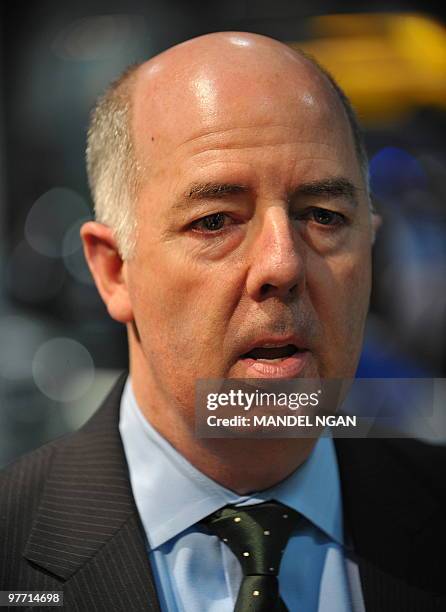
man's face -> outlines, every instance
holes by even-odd
[[[150,75],[141,78],[135,94],[134,125],[137,154],[144,171],[138,202],[138,236],[135,256],[126,264],[129,291],[147,377],[165,396],[191,406],[196,378],[236,378],[353,377],[360,350],[370,290],[371,221],[366,194],[349,127],[339,101],[322,78],[309,65],[289,62],[283,66],[237,67],[231,75],[190,63],[183,86],[166,99],[162,94],[164,81],[173,78],[168,72],[164,77],[159,67],[155,95]]]

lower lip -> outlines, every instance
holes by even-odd
[[[308,351],[303,351],[294,354],[280,361],[268,363],[250,358],[245,358],[242,362],[246,367],[245,376],[248,378],[291,378],[296,377],[301,373],[307,362],[309,355]]]

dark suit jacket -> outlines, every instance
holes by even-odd
[[[158,611],[159,605],[144,541],[144,533],[132,495],[126,461],[118,429],[120,399],[125,379],[123,375],[101,407],[79,431],[48,444],[20,459],[0,474],[0,590],[64,590],[64,609],[72,611]],[[336,442],[341,475],[346,526],[353,538],[367,612],[425,612],[445,609],[445,497],[444,474],[436,471],[445,449],[434,448],[409,440],[340,440]]]

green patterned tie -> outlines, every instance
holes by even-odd
[[[210,532],[218,536],[232,551],[241,563],[243,578],[233,612],[287,612],[287,607],[279,595],[278,576],[282,556],[292,532],[296,529],[300,516],[296,511],[277,502],[272,501],[250,506],[226,506],[201,521]]]

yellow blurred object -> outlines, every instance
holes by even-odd
[[[446,109],[446,28],[435,19],[419,14],[378,14],[350,14],[321,16],[310,20],[310,33],[314,38],[310,42],[290,43],[292,47],[300,48],[314,57],[332,74],[351,100],[362,120],[368,123],[405,117],[420,107],[434,107]]]

